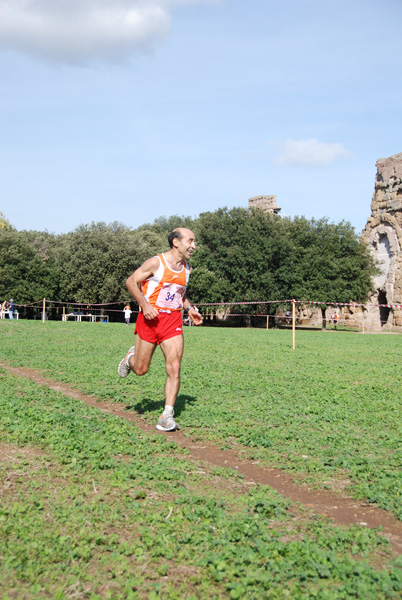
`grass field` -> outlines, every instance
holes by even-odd
[[[379,532],[356,527],[336,527],[304,506],[291,503],[266,486],[250,486],[232,471],[205,466],[163,436],[143,433],[132,424],[0,369],[0,414],[2,503],[0,513],[0,578],[4,591],[2,598],[177,599],[217,598],[370,599],[402,597],[402,562]],[[374,503],[402,519],[402,378],[401,373],[402,337],[333,332],[299,332],[293,352],[290,332],[272,330],[189,328],[186,332],[181,387],[175,414],[184,432],[194,440],[206,440],[224,448],[235,447],[242,455],[293,474],[297,479]],[[0,326],[0,362],[33,368],[56,381],[68,383],[83,393],[128,405],[150,423],[156,423],[163,405],[164,366],[160,351],[155,354],[150,372],[144,378],[119,379],[115,369],[133,340],[133,329],[119,324],[1,321]]]

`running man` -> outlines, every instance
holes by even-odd
[[[195,248],[195,237],[193,232],[185,228],[177,228],[171,232],[168,238],[170,250],[145,261],[126,281],[127,288],[140,307],[135,330],[135,346],[131,347],[118,366],[118,374],[125,378],[131,371],[140,376],[148,372],[152,357],[157,345],[160,345],[165,358],[166,375],[165,391],[165,407],[156,427],[160,431],[172,431],[180,429],[174,418],[174,407],[180,385],[180,369],[183,352],[183,334],[182,309],[187,312],[194,325],[201,325],[203,320],[197,308],[191,304],[186,295],[186,290],[191,270],[187,262]]]

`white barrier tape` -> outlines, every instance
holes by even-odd
[[[312,304],[316,305],[335,306],[366,306],[365,304],[355,303],[356,302],[344,303],[335,302],[325,301],[327,302],[321,301],[316,301],[298,300],[290,301],[291,302],[293,302],[301,304]]]
[[[271,304],[285,304],[293,301],[290,300],[281,300],[279,301],[253,301],[219,302],[215,302],[209,303],[201,302],[197,302],[197,306],[222,306],[227,305],[231,306],[236,305],[248,305]]]
[[[368,304],[368,306],[376,306],[380,307],[395,308],[402,309],[402,305],[396,305],[378,304],[379,305],[373,304]]]
[[[244,301],[222,302],[212,302],[208,303],[204,302],[197,302],[197,306],[216,306],[257,305],[280,304],[309,304],[325,306],[343,306],[366,307],[366,306],[392,308],[402,309],[402,305],[398,304],[383,304],[365,303],[367,304],[353,302],[346,303],[326,301],[292,300],[261,301]],[[90,310],[91,308],[127,304],[130,302],[126,302],[97,303],[79,302],[70,302],[54,301],[45,299],[45,303],[48,308],[52,304],[56,304],[60,306],[76,306],[85,307],[85,310]],[[23,307],[30,307],[41,306],[43,302],[42,300],[27,304],[15,304],[16,306]],[[112,311],[120,312],[116,309],[108,309]]]
[[[383,304],[365,303],[367,304],[359,303],[353,303],[355,302],[348,303],[326,302],[309,301],[299,300],[295,300],[294,303],[305,304],[323,305],[328,306],[344,306],[367,307],[365,306],[379,307],[396,308],[401,309],[402,305]]]
[[[375,304],[371,303],[365,303],[367,304],[353,302],[345,303],[326,301],[293,300],[276,300],[274,301],[257,301],[235,302],[217,302],[209,303],[197,302],[197,306],[224,306],[247,305],[283,304],[308,304],[328,306],[351,306],[358,307],[373,306],[402,309],[402,305]]]
[[[359,307],[357,306],[363,307],[368,306],[379,307],[396,308],[401,309],[402,305],[394,304],[383,304],[365,303],[367,304],[353,302],[349,303],[329,302],[331,301],[321,302],[317,301],[297,300],[292,301],[287,302],[293,302],[301,304],[310,304],[330,306],[352,306]]]
[[[72,302],[54,301],[46,299],[46,304],[52,304],[76,306],[97,307],[108,306],[125,304],[130,303],[127,301],[123,302],[123,301],[107,303],[102,303],[80,302]]]

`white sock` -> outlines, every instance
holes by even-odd
[[[166,413],[174,415],[173,414],[173,407],[171,406],[165,405],[163,413],[164,411],[165,415]]]

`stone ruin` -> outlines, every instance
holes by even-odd
[[[277,206],[277,201],[276,203],[277,195],[262,195],[260,196],[253,197],[248,200],[249,208],[258,208],[266,212],[273,214],[279,214],[281,208]]]
[[[366,328],[373,330],[390,330],[393,326],[402,327],[402,267],[402,152],[387,158],[378,160],[376,164],[377,169],[374,191],[371,204],[371,215],[362,234],[362,238],[369,246],[378,264],[380,272],[374,279],[375,292],[365,307],[351,305],[343,307],[328,306],[326,313],[326,318],[328,322],[336,311],[342,322],[352,325],[362,324],[363,318]],[[276,215],[281,211],[276,202],[276,195],[258,196],[249,199],[249,209],[255,207]],[[320,312],[315,306],[309,305],[303,306],[299,305],[297,310],[299,322],[317,325],[321,318]]]
[[[371,204],[371,215],[362,234],[362,238],[369,246],[377,262],[380,272],[373,280],[375,291],[365,307],[357,305],[341,306],[328,306],[326,313],[327,322],[331,322],[332,314],[337,313],[343,324],[353,326],[362,326],[363,321],[366,328],[370,330],[390,330],[394,327],[402,327],[402,268],[402,152],[387,158],[378,160],[376,164],[377,169],[374,191]],[[298,318],[300,324],[318,325],[321,317],[320,312],[312,305],[298,306]]]
[[[375,187],[371,205],[371,215],[362,234],[364,240],[370,247],[372,252],[378,263],[380,273],[374,278],[375,294],[370,298],[365,319],[369,327],[390,329],[393,325],[402,327],[402,309],[392,305],[402,305],[402,160],[402,152],[387,158],[378,160],[376,164],[377,172],[375,179]]]

